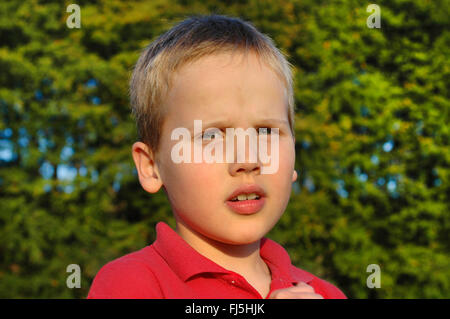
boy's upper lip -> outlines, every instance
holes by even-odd
[[[261,197],[265,197],[267,195],[266,194],[263,188],[256,184],[244,184],[235,189],[227,199],[227,201],[229,201],[234,198],[241,194],[250,194],[254,193]]]

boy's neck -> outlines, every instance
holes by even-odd
[[[214,240],[188,228],[181,222],[177,222],[176,232],[193,248],[202,255],[224,268],[237,273],[248,279],[249,278],[261,278],[266,277],[270,278],[270,270],[260,255],[260,240],[253,243],[242,245],[237,245],[227,244]]]

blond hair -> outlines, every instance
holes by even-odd
[[[291,130],[293,132],[294,110],[294,104],[291,66],[285,57],[276,47],[271,39],[257,30],[253,25],[238,18],[229,17],[220,15],[208,15],[204,16],[193,16],[181,22],[160,36],[147,47],[143,51],[135,66],[130,83],[130,96],[132,111],[136,121],[139,139],[148,145],[153,151],[157,153],[165,110],[161,107],[162,101],[170,87],[171,75],[182,66],[205,56],[223,52],[233,52],[237,50],[247,53],[254,52],[264,62],[273,69],[284,83],[288,99],[288,117]]]

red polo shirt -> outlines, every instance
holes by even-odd
[[[110,262],[101,268],[93,281],[87,298],[130,298],[209,299],[249,299],[262,298],[258,291],[254,288],[239,274],[225,269],[197,252],[172,229],[166,224],[161,222],[156,225],[157,237],[155,242],[151,245]],[[272,280],[268,297],[274,290],[290,287],[295,283],[302,281],[314,287],[315,291],[325,298],[341,299],[346,297],[340,290],[333,285],[311,274],[292,265],[288,254],[278,243],[266,238],[261,239],[260,254],[268,266],[271,272]]]

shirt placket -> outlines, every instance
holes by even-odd
[[[270,290],[268,294],[265,299],[267,299],[271,295],[273,291],[280,289],[288,288],[293,286],[292,281],[292,279],[283,272],[274,264],[267,260],[265,260],[270,270],[271,274],[271,281]]]
[[[281,278],[277,278],[273,279],[272,277],[272,280],[269,293],[268,294],[265,299],[269,299],[268,298],[272,293],[274,291],[280,289],[288,288],[293,286],[291,281]]]
[[[249,284],[245,278],[239,274],[237,273],[231,272],[224,278],[227,282],[227,283],[236,289],[240,289],[245,291],[253,295],[258,299],[264,299],[261,295],[253,286]]]

